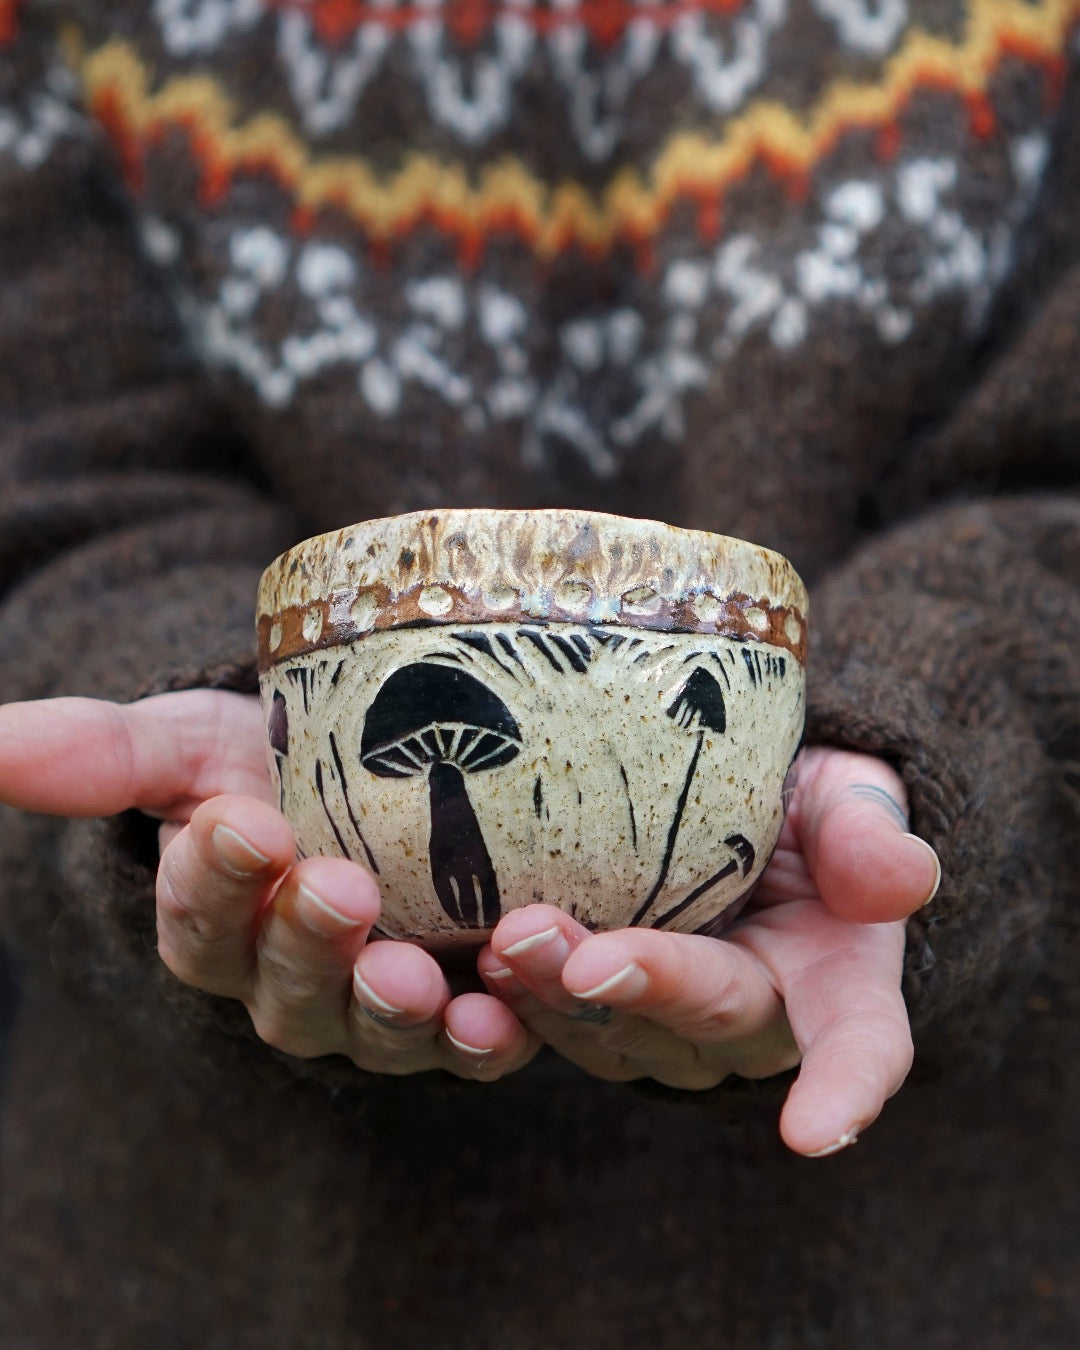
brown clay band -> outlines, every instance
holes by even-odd
[[[568,596],[565,606],[554,597],[542,606],[507,588],[495,596],[476,596],[449,585],[419,585],[395,594],[384,583],[342,590],[304,605],[287,606],[273,615],[261,614],[258,623],[258,663],[260,671],[311,652],[349,643],[372,632],[407,626],[498,623],[570,623],[725,636],[742,641],[758,641],[786,650],[805,667],[807,643],[807,621],[799,610],[741,594],[720,597],[706,591],[685,599],[671,600],[643,585],[627,592],[608,607],[610,611],[600,620],[585,617],[586,597]]]
[[[786,558],[747,541],[602,513],[554,509],[533,511],[454,508],[363,522],[298,544],[268,566],[259,588],[259,669],[312,652],[351,642],[371,632],[405,626],[501,623],[566,623],[700,634],[766,643],[785,650],[805,665],[807,634],[805,587]]]

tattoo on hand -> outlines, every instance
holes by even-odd
[[[853,794],[886,807],[906,832],[910,829],[910,824],[907,814],[896,800],[888,793],[879,787],[873,785],[860,783],[852,786],[851,790]]]

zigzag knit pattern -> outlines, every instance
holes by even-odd
[[[294,200],[302,229],[325,207],[344,212],[374,241],[386,243],[427,221],[457,237],[470,260],[492,233],[513,232],[544,258],[575,245],[589,255],[654,238],[681,199],[697,203],[699,228],[709,239],[718,235],[724,195],[761,165],[798,197],[806,196],[812,171],[848,132],[875,130],[878,155],[887,161],[900,149],[900,115],[921,91],[948,91],[964,103],[974,137],[987,139],[997,126],[990,84],[1008,57],[1043,70],[1050,99],[1061,87],[1065,38],[1080,12],[1075,0],[1045,0],[1033,6],[1008,0],[973,0],[960,39],[954,42],[906,25],[904,0],[894,0],[869,16],[859,0],[816,0],[849,48],[888,57],[866,80],[834,79],[801,112],[776,101],[746,102],[767,74],[767,36],[786,18],[787,0],[750,1],[739,18],[740,4],[633,5],[617,0],[545,11],[528,5],[478,6],[478,0],[379,11],[356,4],[307,4],[278,0],[269,7],[281,11],[278,53],[304,135],[274,112],[237,119],[228,89],[211,74],[177,76],[152,89],[147,65],[132,47],[116,40],[88,54],[82,64],[90,104],[118,142],[130,182],[140,184],[145,154],[173,127],[184,130],[201,170],[201,196],[207,204],[219,202],[237,175],[269,172]],[[503,156],[470,175],[464,166],[421,154],[387,175],[360,156],[320,156],[311,141],[357,117],[364,92],[397,43],[412,42],[415,74],[431,118],[466,144],[485,144],[511,120],[515,85],[542,34],[548,43],[552,74],[570,98],[570,120],[583,160],[608,163],[620,142],[619,115],[600,108],[624,102],[653,67],[665,32],[675,60],[687,68],[693,97],[705,112],[730,114],[715,135],[676,130],[662,142],[647,170],[616,164],[599,193],[578,182],[546,182],[515,157]],[[217,21],[180,20],[181,4],[158,4],[166,46],[184,55],[224,42],[228,26],[251,26],[261,6],[248,0],[198,11]],[[705,31],[707,14],[721,14],[733,28],[731,59],[723,63],[723,45]],[[587,69],[588,46],[608,51],[600,78]],[[467,62],[467,49],[486,33],[496,50]]]
[[[146,252],[170,279],[196,350],[264,406],[280,410],[330,379],[377,425],[411,407],[435,413],[457,434],[512,433],[524,471],[538,473],[559,444],[598,479],[614,476],[636,446],[683,437],[690,405],[718,376],[764,342],[780,359],[797,358],[825,323],[857,323],[878,348],[903,348],[930,321],[975,337],[1005,276],[1050,155],[1053,120],[1080,15],[1080,0],[968,0],[947,13],[913,0],[332,0],[156,0],[137,44],[123,3],[74,21],[36,99],[0,113],[0,148],[33,168],[66,136],[87,134],[84,108],[111,137],[140,211]],[[19,0],[0,0],[0,41],[16,37]],[[555,321],[539,317],[540,298],[569,291]]]

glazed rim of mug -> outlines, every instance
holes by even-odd
[[[468,623],[570,623],[725,636],[784,648],[805,666],[808,604],[805,585],[784,556],[741,539],[675,527],[655,521],[577,510],[501,510],[479,508],[433,510],[371,520],[305,540],[278,557],[264,572],[258,592],[258,669],[391,628]]]

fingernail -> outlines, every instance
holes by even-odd
[[[248,877],[256,873],[269,864],[270,858],[257,850],[237,832],[222,824],[217,824],[212,831],[211,840],[220,863],[225,870],[235,876]]]
[[[296,910],[297,915],[306,928],[322,936],[326,935],[325,919],[330,919],[339,932],[343,932],[360,927],[363,921],[341,913],[331,906],[306,885],[300,884],[297,889],[299,903]]]
[[[904,837],[913,841],[927,851],[933,860],[936,870],[935,880],[928,896],[922,903],[922,907],[929,905],[936,895],[940,886],[942,875],[940,860],[936,852],[929,843],[914,833],[906,833]]]
[[[632,999],[641,996],[647,990],[649,982],[647,974],[637,962],[631,962],[605,980],[586,990],[571,989],[570,992],[576,997],[591,1001],[601,1000],[614,994],[621,998]]]
[[[399,1016],[405,1013],[405,1009],[393,1005],[379,995],[363,978],[358,972],[354,970],[353,979],[354,991],[358,1000],[365,1010],[373,1015],[386,1016]]]
[[[485,978],[498,982],[508,981],[516,978],[513,971],[506,967],[500,967],[496,969],[484,972]]]
[[[474,1062],[484,1060],[494,1052],[494,1047],[477,1047],[464,1042],[455,1037],[449,1030],[444,1028],[445,1035],[451,1044],[461,1053],[471,1058]]]
[[[859,1134],[858,1129],[854,1127],[844,1133],[836,1140],[823,1148],[808,1153],[804,1156],[810,1158],[820,1158],[829,1156],[845,1149],[857,1141]]]
[[[561,943],[565,956],[569,951],[569,945],[560,927],[556,925],[548,929],[524,939],[502,950],[499,954],[504,957],[517,958],[541,948],[549,948],[553,955],[559,950],[557,943]]]

